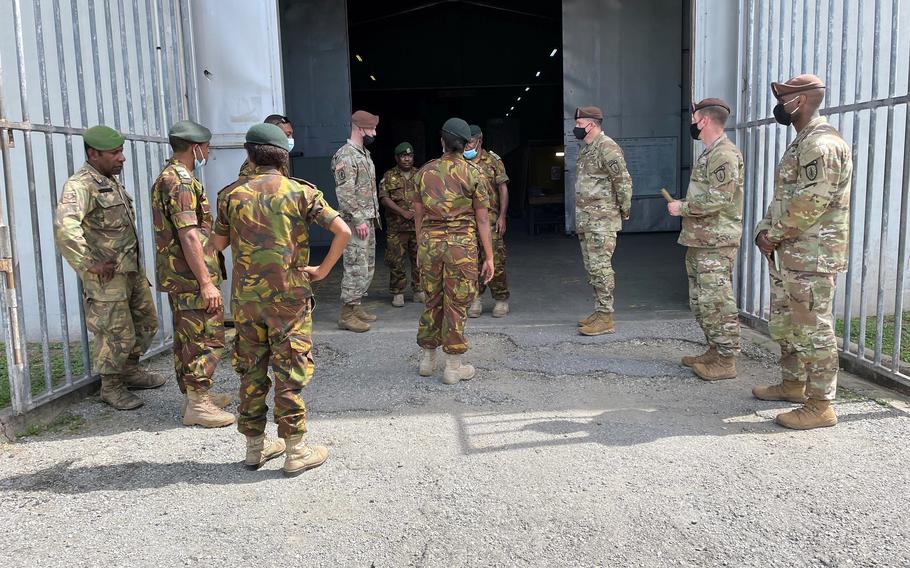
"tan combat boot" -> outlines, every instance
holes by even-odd
[[[222,409],[233,403],[233,396],[227,393],[214,393],[210,391],[208,393],[213,404],[218,408]],[[181,416],[186,413],[188,402],[188,398],[185,392],[184,394],[184,399],[181,411]]]
[[[462,381],[466,381],[472,379],[476,373],[474,366],[462,364],[461,355],[446,354],[446,364],[442,381],[443,384],[452,385]]]
[[[509,306],[508,301],[504,300],[497,300],[495,303],[494,308],[492,312],[492,317],[496,318],[500,318],[506,316],[509,312]]]
[[[467,316],[471,318],[477,318],[481,316],[483,309],[482,299],[478,296],[472,302],[467,312]]]
[[[235,419],[234,415],[221,409],[215,404],[208,392],[188,390],[187,395],[188,403],[185,410],[183,418],[183,424],[187,426],[197,425],[210,428],[229,426],[234,423]]]
[[[131,410],[141,407],[144,403],[141,398],[128,391],[122,380],[120,375],[112,374],[105,374],[101,376],[101,400],[118,410]]]
[[[785,401],[799,403],[806,403],[805,391],[806,383],[801,381],[783,380],[780,384],[759,386],[752,389],[753,396],[759,399],[769,401]]]
[[[392,305],[395,307],[403,307],[405,304],[404,294],[395,294],[393,297],[392,301]]]
[[[729,379],[733,379],[737,377],[736,360],[735,356],[726,357],[718,355],[706,362],[698,362],[693,364],[692,369],[701,379],[708,381],[713,381]]]
[[[426,296],[424,292],[421,291],[419,292],[414,293],[413,297],[413,301],[416,303],[425,303],[426,301]]]
[[[686,356],[681,359],[681,364],[687,367],[692,367],[694,363],[707,363],[715,357],[717,356],[717,351],[715,346],[711,345],[706,352],[696,356]]]
[[[588,325],[579,328],[579,333],[588,336],[598,336],[598,335],[614,333],[615,330],[612,313],[601,312],[597,312],[597,314],[592,322]]]
[[[358,304],[353,306],[353,310],[354,316],[364,322],[370,323],[376,321],[378,318],[374,315],[366,312],[360,304]]]
[[[594,321],[597,316],[598,312],[594,311],[588,316],[582,319],[577,322],[578,327],[584,327],[589,325],[594,322]]]
[[[137,363],[131,361],[127,363],[125,370],[121,375],[124,386],[130,389],[154,389],[163,385],[168,381],[165,377],[151,373],[139,367]]]
[[[275,439],[267,438],[264,434],[257,436],[246,436],[247,440],[246,457],[243,465],[248,469],[253,470],[257,470],[266,462],[283,454],[286,448],[285,441],[281,439]]]
[[[322,446],[309,446],[305,444],[305,434],[295,434],[287,438],[286,460],[283,466],[283,472],[286,477],[294,477],[308,470],[322,465],[326,460],[328,456],[328,449]]]
[[[419,376],[428,377],[433,375],[437,368],[437,349],[432,349],[422,348],[419,363]]]
[[[343,306],[338,323],[338,327],[343,330],[347,330],[360,333],[368,331],[370,329],[370,325],[355,316],[354,311],[354,306],[347,304]]]
[[[792,429],[805,430],[818,428],[829,427],[836,425],[838,420],[830,401],[818,399],[808,399],[805,403],[803,407],[787,412],[778,415],[775,421],[780,425]]]

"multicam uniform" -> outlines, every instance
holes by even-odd
[[[510,181],[500,157],[492,151],[481,150],[478,155],[471,163],[479,167],[485,180],[485,184],[489,192],[489,215],[491,231],[491,238],[494,257],[494,274],[488,285],[495,300],[508,300],[510,295],[507,283],[507,276],[505,271],[506,261],[506,250],[503,238],[495,229],[500,213],[499,185]],[[482,296],[486,292],[487,285],[479,277],[478,284],[478,296]],[[486,258],[481,246],[479,250],[479,266],[483,263]]]
[[[412,291],[416,292],[420,290],[420,278],[417,266],[417,246],[414,221],[402,217],[391,210],[387,210],[387,244],[385,256],[386,265],[390,268],[390,294],[403,294],[407,285],[407,263],[410,262]],[[379,186],[379,199],[388,198],[404,210],[411,211],[414,199],[417,194],[416,181],[417,170],[413,168],[407,171],[402,170],[398,165],[385,172]]]

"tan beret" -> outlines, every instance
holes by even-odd
[[[825,84],[820,78],[812,74],[801,74],[781,83],[775,82],[771,82],[771,90],[775,97],[780,97],[816,89],[825,89]]]
[[[724,109],[727,113],[731,112],[729,105],[723,100],[719,98],[706,98],[699,102],[692,105],[691,108],[691,112],[693,113],[699,110],[709,107],[719,107]]]
[[[575,114],[575,119],[585,118],[603,120],[604,115],[601,109],[595,106],[589,106],[585,107],[580,107],[576,109]]]
[[[372,129],[377,127],[379,122],[379,117],[363,110],[358,110],[352,114],[352,124],[358,127],[368,129]]]

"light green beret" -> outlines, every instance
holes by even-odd
[[[83,135],[84,143],[90,147],[100,151],[110,151],[122,147],[125,139],[119,132],[105,125],[97,125],[86,130]]]
[[[287,135],[277,126],[272,124],[262,123],[252,125],[246,134],[246,142],[253,144],[271,145],[289,152],[289,145]]]
[[[176,123],[171,127],[168,134],[169,138],[175,138],[199,144],[209,142],[212,136],[211,131],[205,127],[197,123],[188,120],[184,120]]]
[[[413,154],[413,149],[412,145],[408,142],[403,142],[395,147],[394,154],[397,156],[401,154]]]

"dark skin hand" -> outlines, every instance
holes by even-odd
[[[97,261],[88,268],[88,272],[98,275],[103,283],[110,281],[115,275],[116,264],[114,259],[107,259]]]
[[[774,252],[778,245],[767,238],[767,231],[762,231],[756,236],[755,243],[761,251],[763,255],[770,257]]]

